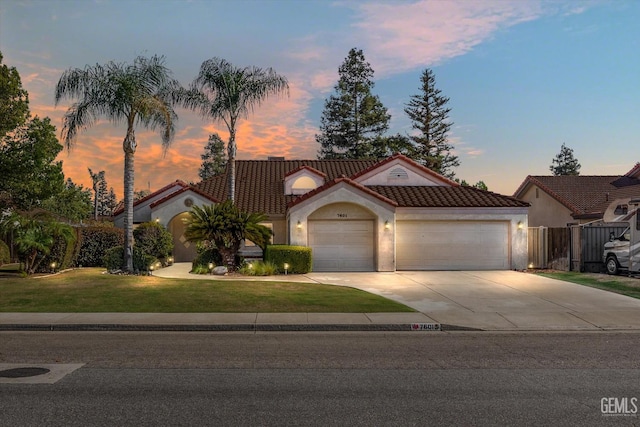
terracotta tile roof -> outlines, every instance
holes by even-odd
[[[288,204],[300,196],[284,195],[284,178],[293,171],[305,166],[312,168],[326,175],[328,181],[344,176],[350,176],[376,163],[378,163],[374,160],[236,160],[236,204],[240,209],[251,212],[261,212],[271,215],[284,215]],[[217,199],[222,200],[227,199],[227,179],[225,174],[197,183],[194,187]]]
[[[502,195],[472,187],[459,185],[455,187],[433,186],[367,186],[372,190],[388,198],[397,202],[399,207],[526,207],[530,205],[513,197]]]
[[[236,203],[240,209],[252,212],[260,212],[270,215],[285,215],[288,207],[310,195],[284,195],[284,178],[289,174],[305,166],[326,175],[327,183],[320,188],[325,189],[343,181],[359,186],[365,191],[377,193],[376,197],[386,202],[407,207],[525,207],[529,205],[512,197],[477,189],[473,187],[463,187],[452,181],[455,186],[408,187],[398,186],[369,186],[365,187],[353,182],[353,178],[361,175],[366,171],[391,160],[387,159],[381,162],[371,160],[236,160]],[[193,187],[218,200],[225,200],[227,196],[227,179],[225,174],[198,183]],[[322,190],[316,189],[314,194]]]
[[[636,193],[640,191],[640,181],[636,181],[620,176],[528,176],[515,193],[514,197],[520,197],[529,185],[536,185],[568,208],[575,215],[583,215],[596,212],[604,212],[600,207],[606,205],[617,198],[616,194]]]
[[[189,185],[181,180],[177,180],[148,195],[143,198],[134,201],[133,205],[134,207],[144,202],[145,202],[161,193],[166,191],[172,187],[176,186],[177,187],[181,187],[178,191],[189,187]],[[124,212],[124,202],[120,202],[114,211],[112,217],[118,215]]]

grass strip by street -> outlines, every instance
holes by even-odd
[[[268,282],[235,280],[209,281],[182,279],[169,279],[150,276],[126,276],[103,274],[101,269],[85,268],[47,277],[35,278],[4,277],[0,279],[0,312],[95,312],[216,313],[230,313],[253,312],[267,313],[320,312],[362,313],[385,312],[414,312],[409,307],[376,295],[352,288],[329,285],[272,281]]]
[[[541,276],[565,281],[604,290],[640,299],[640,280],[636,279],[619,276],[612,276],[601,274],[588,274],[576,272],[538,272]]]

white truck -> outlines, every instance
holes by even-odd
[[[605,264],[607,273],[613,275],[618,274],[622,269],[631,274],[640,272],[640,216],[638,210],[640,203],[640,199],[630,199],[627,204],[628,208],[627,212],[614,218],[607,218],[607,213],[605,213],[605,220],[616,222],[628,222],[629,225],[619,237],[612,234],[609,242],[605,243],[603,254],[603,261]],[[617,206],[615,202],[611,206]],[[606,211],[611,212],[611,208]]]

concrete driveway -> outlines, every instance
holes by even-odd
[[[640,329],[640,300],[575,284],[542,277],[533,274],[511,271],[419,271],[386,273],[310,273],[303,276],[309,281],[354,287],[401,302],[425,314],[435,322],[489,330],[609,330]]]

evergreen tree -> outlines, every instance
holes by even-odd
[[[372,140],[380,137],[388,130],[390,116],[378,97],[371,94],[374,83],[372,79],[374,72],[369,63],[365,61],[362,50],[353,48],[339,69],[339,79],[337,84],[334,88],[336,93],[325,100],[325,104],[321,119],[320,134],[316,134],[316,140],[321,146],[318,158],[323,159],[330,159],[349,158],[354,159],[370,157],[374,150],[371,146]]]
[[[3,55],[0,51],[0,138],[4,136],[18,127],[24,124],[29,116],[28,99],[28,93],[22,86],[19,73],[15,67],[8,67],[2,64]]]
[[[91,192],[89,189],[85,189],[82,185],[77,185],[69,178],[67,178],[64,188],[61,192],[49,198],[42,203],[42,207],[46,210],[65,220],[77,223],[90,217],[92,211]]]
[[[117,202],[115,193],[112,187],[108,191],[106,179],[105,171],[100,171],[95,173],[88,167],[88,171],[92,179],[92,185],[94,193],[93,204],[93,214],[95,221],[101,216],[111,216]]]
[[[425,69],[420,79],[422,84],[420,94],[412,96],[404,111],[409,117],[412,123],[412,128],[420,132],[410,137],[416,147],[413,159],[432,170],[450,178],[454,178],[455,172],[451,169],[460,165],[457,155],[452,155],[453,146],[448,139],[448,133],[453,123],[448,120],[450,109],[446,107],[450,99],[442,95],[440,90],[436,88],[434,73],[429,69]]]
[[[204,154],[201,155],[202,163],[198,173],[199,177],[204,180],[213,176],[218,175],[224,172],[226,167],[225,144],[217,133],[210,135],[208,142],[205,148]]]
[[[574,156],[572,148],[567,147],[563,142],[560,152],[556,155],[551,164],[550,169],[554,176],[567,175],[579,175],[581,166],[578,161]]]

